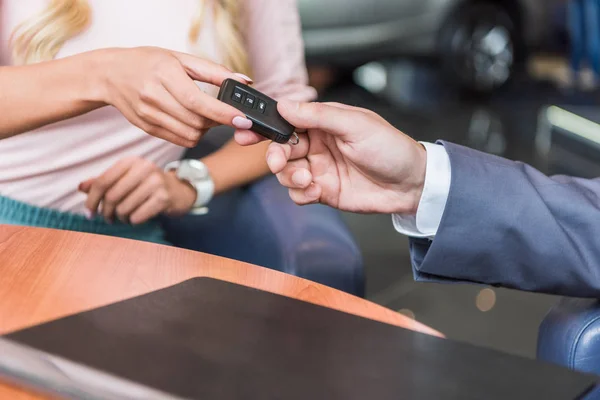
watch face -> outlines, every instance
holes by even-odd
[[[181,179],[185,179],[193,182],[197,182],[202,181],[208,179],[208,171],[205,165],[201,161],[195,160],[184,160],[179,167],[177,175]]]

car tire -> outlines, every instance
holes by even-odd
[[[480,94],[489,94],[508,84],[523,63],[523,54],[520,36],[515,23],[506,11],[500,6],[491,2],[479,1],[464,5],[450,15],[440,32],[439,42],[441,62],[444,73],[449,81],[461,89]]]

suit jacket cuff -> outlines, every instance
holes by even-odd
[[[417,216],[396,214],[392,216],[393,223],[395,228],[398,232],[412,237],[432,239],[437,233],[440,223],[447,201],[451,183],[451,172],[450,159],[443,145],[421,142],[427,150],[427,156],[426,173],[423,191],[416,215]]]

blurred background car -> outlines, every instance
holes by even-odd
[[[373,60],[389,57],[406,56],[438,60],[447,82],[471,91],[489,93],[505,85],[524,66],[528,52],[546,46],[554,26],[554,11],[557,0],[321,0],[299,0],[299,7],[302,20],[308,63],[333,65],[349,69]]]

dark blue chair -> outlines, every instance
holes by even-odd
[[[209,204],[209,211],[207,215],[163,219],[167,240],[179,247],[208,253],[255,264],[311,280],[362,297],[364,293],[364,280],[362,258],[358,247],[337,211],[321,205],[297,206],[290,199],[286,189],[281,186],[274,177],[269,177],[245,188],[232,191],[217,197]]]
[[[290,274],[329,286],[360,297],[364,297],[365,283],[361,253],[338,211],[319,205],[300,207],[292,202],[286,189],[279,184],[275,177],[271,176],[247,186],[215,197],[209,205],[209,213],[205,215],[163,219],[167,240],[179,247],[239,260]],[[201,158],[215,151],[233,137],[233,130],[227,127],[219,127],[210,130],[197,147],[186,152],[185,158]]]
[[[573,369],[600,375],[600,300],[564,298],[550,311],[540,326],[538,337],[537,356],[539,360],[547,361]],[[600,387],[588,395],[584,400],[600,400]]]

